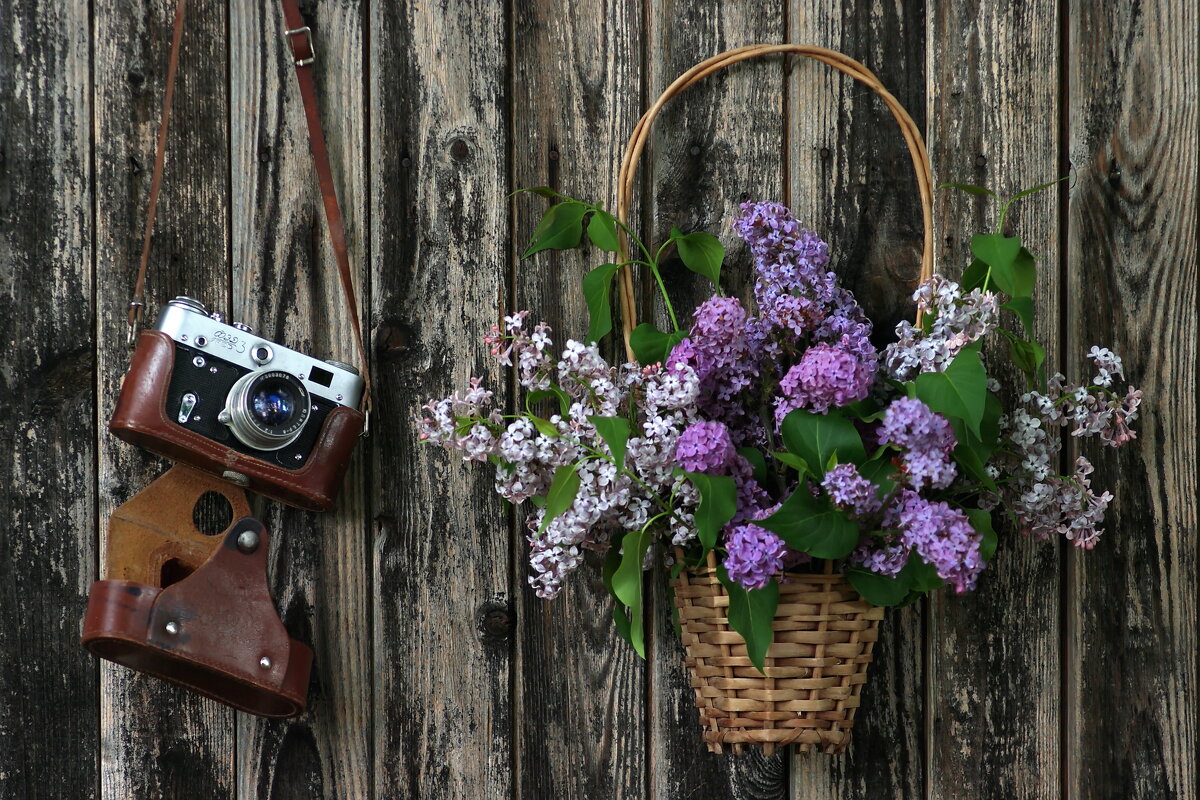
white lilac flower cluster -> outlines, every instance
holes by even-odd
[[[542,528],[546,510],[538,509],[527,517],[532,573],[529,580],[540,597],[552,598],[560,591],[563,579],[582,563],[584,550],[607,551],[614,533],[642,528],[666,506],[672,513],[663,516],[660,532],[679,545],[696,536],[691,511],[699,500],[692,485],[674,474],[676,439],[696,417],[695,408],[699,387],[695,372],[687,365],[640,367],[633,363],[614,368],[603,359],[596,346],[569,340],[559,360],[551,355],[550,327],[541,322],[528,332],[525,327],[526,311],[506,317],[504,331],[495,325],[485,340],[501,365],[515,368],[519,383],[529,391],[557,391],[567,405],[566,413],[556,413],[541,421],[525,414],[507,418],[497,409],[489,408],[494,396],[474,377],[467,393],[427,403],[419,423],[421,439],[461,452],[465,460],[492,460],[496,466],[496,492],[514,504],[548,493],[558,467],[573,465],[580,484],[571,505]],[[629,416],[632,410],[641,429],[628,439],[624,469],[618,469],[611,452],[589,417]]]
[[[1042,540],[1058,532],[1078,547],[1092,549],[1101,534],[1104,514],[1113,496],[1108,491],[1098,495],[1092,490],[1089,475],[1094,470],[1086,457],[1077,457],[1072,475],[1055,474],[1054,466],[1063,445],[1057,429],[1070,427],[1072,437],[1098,436],[1106,446],[1118,447],[1137,437],[1129,424],[1136,420],[1143,393],[1130,385],[1122,396],[1110,388],[1124,377],[1121,359],[1108,348],[1093,347],[1088,354],[1096,369],[1089,386],[1067,385],[1064,376],[1056,373],[1048,380],[1046,392],[1030,391],[1021,396],[1018,408],[1000,418],[1002,445],[998,467],[992,467],[994,478],[1006,473],[1010,479],[1002,485],[1002,496],[986,498],[993,506],[1002,499],[1015,514],[1023,530]]]
[[[925,372],[943,372],[963,348],[981,338],[998,325],[999,307],[997,294],[976,289],[964,294],[959,284],[936,274],[929,281],[923,282],[912,296],[921,312],[932,316],[932,324],[928,333],[906,320],[896,326],[897,341],[888,345],[882,357],[883,366],[890,377],[899,381],[908,381]]]

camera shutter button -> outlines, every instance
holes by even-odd
[[[224,323],[224,316],[219,312],[212,312],[209,316],[211,319],[219,323]]]
[[[233,322],[233,327],[238,330],[248,334],[252,334],[253,330],[250,326],[242,322]]]

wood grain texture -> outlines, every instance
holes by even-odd
[[[258,334],[317,357],[357,363],[351,325],[328,235],[303,109],[279,3],[233,2],[230,37],[233,291],[234,318],[251,323]],[[259,512],[273,534],[272,585],[277,605],[291,634],[314,647],[314,666],[307,713],[295,721],[270,721],[238,714],[238,793],[240,797],[366,797],[370,795],[372,702],[369,528],[363,486],[363,439],[333,512],[311,514],[270,501],[261,502]],[[305,21],[312,29],[318,60],[314,66],[319,107],[344,218],[361,307],[367,307],[365,101],[363,13],[358,2],[324,2]]]
[[[730,256],[722,271],[725,292],[748,298],[752,281],[748,253],[729,225],[742,201],[783,196],[783,155],[786,146],[783,118],[783,61],[766,58],[713,75],[666,106],[658,119],[640,168],[644,208],[640,235],[651,246],[664,240],[675,225],[684,231],[703,230],[719,235]],[[709,754],[702,741],[694,698],[683,662],[683,648],[672,625],[666,592],[659,586],[652,611],[654,644],[650,654],[650,796],[657,798],[723,797],[746,798],[782,798],[788,795],[788,753],[765,758],[756,750],[740,758]],[[785,39],[784,16],[755,7],[701,0],[656,0],[650,3],[646,41],[648,72],[647,102],[652,102],[673,79],[702,59],[737,46]],[[662,270],[683,328],[691,326],[689,311],[712,292],[712,287],[682,267],[677,258],[669,258]],[[659,303],[650,303],[641,318],[650,319],[655,308],[660,325],[666,324]],[[655,297],[648,289],[642,297]]]
[[[374,590],[375,788],[378,797],[489,798],[508,796],[512,787],[511,651],[512,647],[511,542],[508,515],[493,491],[491,475],[440,449],[417,444],[414,417],[428,397],[442,397],[477,374],[498,391],[496,400],[503,408],[506,392],[480,339],[503,307],[509,273],[508,186],[506,64],[508,21],[501,3],[449,0],[439,4],[374,4],[370,13],[370,150],[375,165],[371,186],[373,316],[379,326],[376,417],[384,422],[373,435]]]
[[[587,566],[575,574],[555,601],[539,600],[528,585],[529,566],[524,517],[533,507],[530,503],[516,510],[512,592],[521,607],[515,662],[514,709],[518,720],[516,777],[521,798],[640,798],[645,796],[646,726],[646,664],[612,629],[611,601],[596,571]],[[630,0],[607,0],[588,13],[563,13],[561,3],[542,0],[512,4],[512,187],[549,186],[573,197],[615,208],[615,177],[626,140],[641,110],[641,8]],[[589,320],[580,285],[584,274],[613,257],[590,246],[580,250],[542,253],[514,264],[513,309],[530,309],[532,318],[550,323],[557,349],[570,338],[582,340]],[[514,254],[521,254],[548,203],[533,194],[514,198]],[[605,344],[614,354],[620,328]]]
[[[1083,355],[1094,344],[1110,346],[1123,357],[1128,381],[1146,391],[1137,440],[1114,456],[1090,444],[1082,451],[1097,464],[1092,485],[1115,495],[1103,538],[1092,552],[1072,553],[1068,589],[1070,610],[1066,753],[1070,753],[1067,788],[1075,798],[1197,798],[1197,317],[1198,299],[1197,246],[1200,119],[1196,90],[1200,60],[1200,16],[1194,3],[1111,3],[1103,9],[1073,3],[1070,28],[1069,153],[1078,177],[1071,194],[1067,236],[1071,373],[1084,378],[1094,373]]]
[[[104,428],[129,362],[124,320],[136,269],[170,45],[173,6],[159,3],[125,2],[96,6],[93,22],[94,41],[97,307],[99,490],[102,559],[106,521],[111,511],[164,471],[168,463],[111,436]],[[187,294],[228,313],[228,98],[226,90],[225,4],[212,0],[189,3],[189,25],[183,41],[168,150],[147,283],[147,321],[152,324],[159,307],[177,294]],[[234,792],[234,717],[228,708],[105,661],[101,666],[101,796],[111,797],[231,798]]]
[[[973,593],[957,597],[945,590],[932,597],[928,675],[931,706],[931,793],[935,796],[983,798],[1056,798],[1060,796],[1059,757],[1060,624],[1058,544],[1040,544],[1005,526],[999,529],[1003,542]],[[1058,177],[1058,3],[1047,0],[1015,6],[930,0],[930,146],[935,184],[948,181],[986,185],[1005,197]],[[1059,356],[1058,194],[1052,190],[1025,199],[1012,208],[1006,227],[1019,236],[1038,260],[1036,339],[1045,346],[1052,365]],[[961,192],[941,189],[934,198],[939,270],[956,279],[971,259],[970,237],[996,229],[998,208]],[[1006,348],[992,341],[984,354],[991,374],[1000,380],[1005,408],[1016,403],[1026,381],[1008,362]],[[1005,320],[1010,327],[1020,326],[1014,318]]]
[[[830,243],[830,265],[877,323],[873,339],[879,344],[889,341],[896,321],[912,316],[911,289],[919,270],[923,231],[915,176],[904,140],[886,108],[868,88],[815,61],[798,58],[790,63],[786,109],[789,129],[787,192],[795,216]],[[911,798],[925,796],[924,659],[925,605],[890,610],[881,626],[849,751],[842,756],[796,755],[792,763],[792,794],[798,798]],[[925,115],[924,3],[882,4],[850,0],[837,4],[804,1],[789,4],[789,41],[823,45],[844,52],[869,66],[921,125]]]
[[[0,437],[5,443],[0,461],[0,623],[0,797],[93,798],[98,789],[94,765],[99,751],[98,667],[79,645],[79,621],[85,610],[88,586],[95,577],[95,379],[92,204],[88,13],[86,2],[64,2],[42,10],[25,4],[0,6],[0,324]]]

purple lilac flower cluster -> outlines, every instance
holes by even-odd
[[[1045,394],[1034,390],[1021,396],[1018,408],[1000,418],[1003,446],[994,474],[998,476],[1002,470],[1012,478],[1002,486],[1001,496],[985,498],[992,506],[1004,501],[1014,512],[1023,530],[1042,540],[1058,532],[1078,547],[1092,549],[1102,533],[1103,516],[1113,496],[1108,491],[1098,495],[1092,490],[1089,476],[1093,468],[1087,459],[1079,456],[1070,475],[1055,474],[1054,466],[1063,444],[1055,429],[1070,427],[1073,438],[1097,436],[1107,446],[1118,447],[1137,437],[1129,425],[1138,418],[1143,393],[1130,385],[1122,395],[1111,388],[1124,378],[1121,359],[1107,348],[1093,347],[1088,355],[1096,369],[1090,385],[1068,385],[1060,373],[1050,377]]]
[[[703,427],[688,430],[680,440],[676,461],[687,470],[732,475],[738,488],[737,512],[725,530],[726,568],[745,585],[759,585],[763,575],[778,573],[780,559],[793,556],[775,534],[749,523],[774,504],[769,495],[754,481],[751,467],[733,448],[746,445],[763,446],[774,432],[765,430],[762,409],[771,410],[776,431],[788,413],[800,407],[820,414],[867,397],[874,382],[879,357],[870,341],[871,325],[851,293],[839,286],[836,276],[828,270],[828,247],[818,236],[802,228],[786,207],[773,203],[745,203],[733,227],[750,248],[756,275],[754,294],[759,316],[750,316],[737,298],[714,296],[697,307],[690,334],[673,349],[667,360],[668,368],[692,368],[699,383],[698,413]]]
[[[919,489],[928,486],[937,489],[945,489],[952,483],[957,473],[957,468],[950,456],[956,445],[955,435],[949,422],[942,416],[931,411],[925,403],[915,398],[903,398],[890,403],[878,432],[879,443],[896,445],[904,451],[902,458],[904,473],[913,487]]]
[[[755,261],[757,318],[749,315],[738,299],[715,296],[698,306],[690,333],[671,352],[667,363],[693,367],[701,385],[699,408],[703,418],[727,424],[734,445],[762,445],[768,437],[759,408],[773,408],[776,427],[791,410],[803,408],[819,413],[866,398],[874,381],[879,357],[870,341],[871,325],[851,293],[838,285],[836,275],[828,270],[828,246],[816,235],[802,228],[785,206],[774,203],[745,203],[733,229],[745,240]]]
[[[776,534],[749,522],[728,527],[724,532],[727,555],[723,562],[730,579],[749,589],[762,589],[783,570],[789,549]]]
[[[539,509],[527,517],[533,574],[528,578],[540,597],[552,598],[560,591],[563,579],[582,563],[584,550],[607,550],[615,532],[640,529],[649,522],[661,492],[673,497],[675,511],[666,527],[676,543],[685,543],[695,535],[691,510],[698,500],[691,485],[674,474],[676,445],[680,434],[694,421],[699,382],[691,368],[638,367],[635,363],[612,368],[594,346],[568,340],[560,359],[551,356],[550,328],[541,322],[528,332],[525,327],[526,311],[506,317],[503,331],[496,325],[485,339],[501,365],[515,367],[520,384],[528,389],[558,388],[569,401],[567,413],[548,417],[550,430],[538,429],[530,418],[521,415],[507,423],[498,410],[488,408],[494,396],[474,377],[469,392],[425,404],[419,424],[421,438],[462,452],[464,459],[496,461],[496,491],[514,504],[547,492],[558,468],[573,465],[580,482],[574,501],[566,511],[552,519],[539,534],[546,510]],[[605,442],[588,417],[624,414],[632,402],[643,412],[641,430],[627,441],[626,470],[618,469]]]
[[[944,502],[927,500],[911,489],[904,489],[884,513],[883,523],[885,528],[899,532],[865,538],[851,557],[852,562],[881,574],[894,576],[904,567],[913,551],[936,570],[939,577],[947,581],[960,593],[974,588],[978,575],[984,567],[981,551],[982,538],[973,528],[968,517],[961,511]]]
[[[834,504],[857,517],[867,517],[880,511],[882,503],[878,495],[878,487],[860,474],[858,469],[853,463],[844,463],[835,466],[826,472],[821,485]]]

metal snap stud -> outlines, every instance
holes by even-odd
[[[260,539],[259,534],[253,530],[245,530],[237,537],[237,546],[240,551],[245,554],[250,554],[256,551],[259,545]]]
[[[173,621],[170,621],[165,624],[164,629],[167,634],[173,636],[179,633],[179,626],[177,622]]]
[[[259,661],[259,666],[264,670],[268,670],[272,668],[272,663],[271,659],[267,656],[262,656]]]

